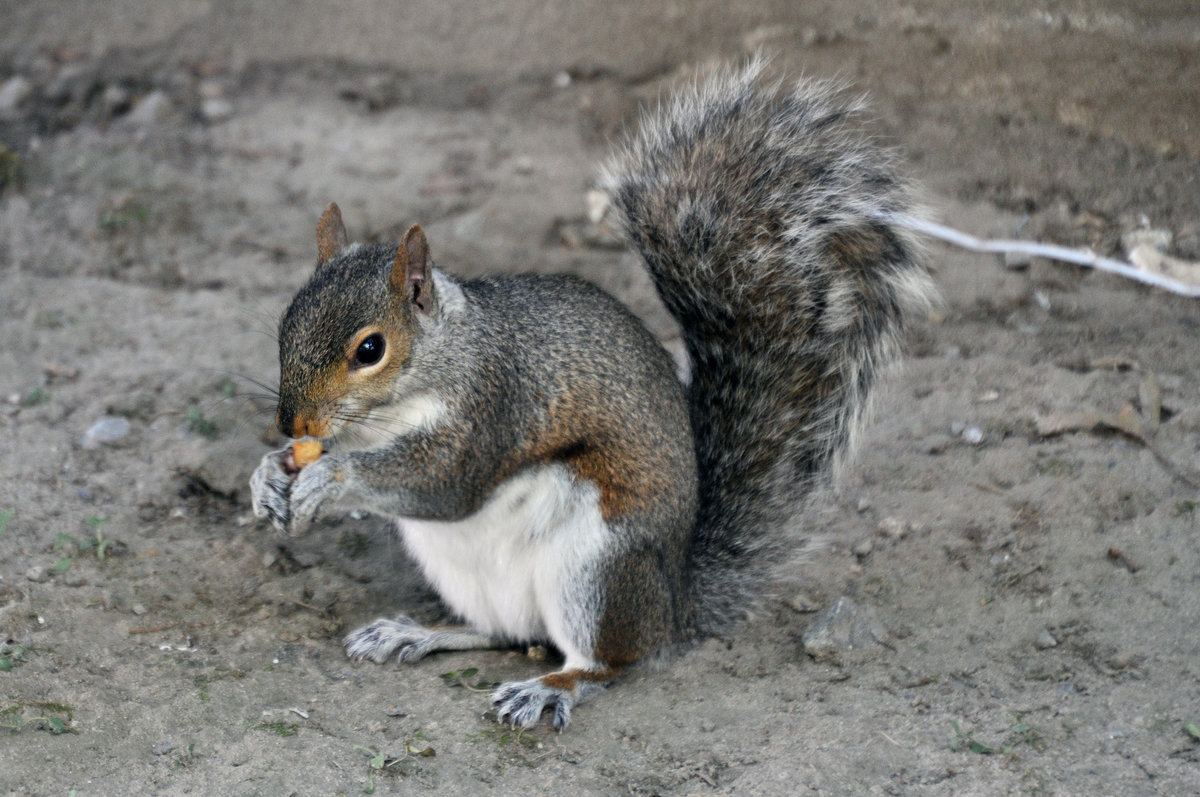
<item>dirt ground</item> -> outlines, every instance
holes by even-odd
[[[459,794],[1200,794],[1200,304],[1104,275],[1037,260],[1027,263],[930,246],[945,307],[916,326],[905,365],[885,389],[858,459],[837,488],[815,498],[806,523],[828,543],[785,583],[764,617],[661,666],[639,670],[578,712],[568,732],[513,732],[489,720],[479,682],[531,677],[547,668],[521,651],[442,654],[410,667],[349,663],[338,644],[344,630],[404,608],[426,622],[444,616],[393,537],[374,519],[349,516],[298,542],[283,542],[250,516],[247,476],[275,439],[264,389],[277,378],[274,320],[314,263],[313,225],[327,201],[338,201],[355,238],[388,239],[420,220],[440,263],[461,274],[539,270],[578,272],[624,298],[665,338],[672,334],[634,260],[586,224],[585,192],[596,162],[640,106],[704,63],[765,50],[780,71],[842,77],[873,96],[879,140],[903,148],[939,219],[973,233],[1084,245],[1121,257],[1121,235],[1145,227],[1175,256],[1200,259],[1200,10],[1185,2],[669,2],[209,2],[8,2],[0,12],[0,749],[0,790],[10,794],[345,794],[424,791]],[[835,607],[832,642],[807,639]]]

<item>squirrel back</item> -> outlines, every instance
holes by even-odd
[[[642,120],[641,130],[606,166],[600,181],[626,234],[642,255],[668,311],[678,320],[691,363],[688,396],[699,474],[699,508],[688,563],[693,621],[698,630],[711,631],[751,610],[774,556],[795,545],[786,534],[813,488],[836,471],[851,449],[868,412],[870,394],[882,368],[896,357],[908,313],[928,306],[935,293],[911,234],[888,221],[890,216],[913,213],[913,193],[896,172],[887,152],[870,143],[852,124],[862,104],[847,100],[828,84],[802,80],[789,90],[765,80],[761,61],[743,70],[704,81]]]

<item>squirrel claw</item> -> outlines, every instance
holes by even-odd
[[[403,615],[392,620],[381,618],[348,634],[343,643],[348,657],[356,661],[370,660],[380,664],[385,663],[392,654],[398,651],[397,660],[403,663],[414,663],[431,651],[435,637],[434,633]]]
[[[537,724],[545,708],[552,705],[555,709],[551,725],[558,731],[565,729],[569,723],[576,698],[572,691],[547,686],[538,679],[528,681],[504,683],[491,695],[497,721],[515,727],[528,728]]]
[[[252,475],[250,480],[253,511],[256,517],[268,519],[276,530],[289,535],[292,520],[290,493],[293,477],[289,475],[283,465],[283,455],[290,453],[290,448],[264,455],[259,466]]]
[[[340,472],[333,456],[323,456],[299,472],[291,489],[290,498],[293,533],[304,532],[319,515],[338,501],[344,491],[345,476]]]

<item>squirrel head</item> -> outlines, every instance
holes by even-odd
[[[280,321],[279,336],[281,374],[276,424],[287,437],[330,437],[356,422],[368,422],[372,409],[391,401],[395,382],[407,364],[423,326],[436,316],[437,300],[428,245],[422,227],[413,224],[398,246],[350,244],[337,204],[329,204],[316,229],[318,260],[314,274],[295,296]]]

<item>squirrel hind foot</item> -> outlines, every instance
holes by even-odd
[[[588,671],[573,669],[566,669],[527,681],[509,682],[500,685],[491,695],[495,718],[498,722],[522,728],[531,727],[538,723],[545,709],[553,708],[552,727],[561,732],[570,722],[573,708],[606,688],[619,675],[617,670]]]

